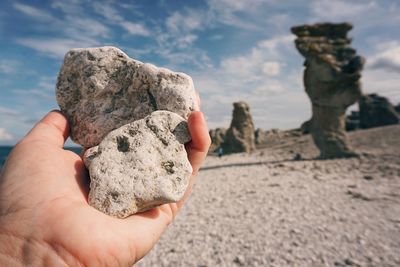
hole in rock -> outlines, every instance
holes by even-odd
[[[129,147],[130,145],[127,137],[125,136],[117,136],[116,141],[117,139],[117,147],[118,151],[122,152],[126,152],[129,151]]]

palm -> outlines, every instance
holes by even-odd
[[[53,144],[60,141],[46,138],[31,138],[27,137],[14,150],[7,163],[1,183],[1,211],[14,211],[13,216],[26,216],[30,225],[30,237],[34,239],[43,240],[45,246],[49,246],[54,249],[61,258],[72,265],[80,264],[98,266],[129,266],[145,255],[150,249],[172,219],[183,202],[163,205],[149,211],[131,216],[125,219],[119,219],[108,216],[100,212],[88,205],[87,198],[89,188],[87,172],[80,157],[73,153]],[[203,153],[193,143],[188,149],[189,159],[196,171],[204,157],[200,158],[196,153]],[[15,163],[19,168],[11,168]],[[51,226],[44,229],[43,226]],[[20,183],[11,182],[16,180]]]

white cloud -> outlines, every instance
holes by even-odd
[[[254,82],[263,80],[266,75],[271,76],[275,76],[279,74],[285,59],[287,50],[293,50],[293,37],[289,35],[285,36],[277,36],[277,37],[261,41],[246,54],[234,57],[227,58],[221,61],[221,67],[223,72],[247,82]]]
[[[49,14],[46,12],[34,7],[27,5],[19,3],[14,3],[13,6],[15,9],[31,17],[33,17],[40,20],[47,21],[54,20],[54,17]]]
[[[264,9],[263,5],[267,4],[271,1],[259,0],[249,0],[245,1],[229,0],[208,0],[207,3],[209,9],[208,11],[209,15],[213,20],[226,25],[232,26],[243,29],[252,30],[260,30],[260,25],[251,21],[251,19],[257,18],[260,14],[260,11]]]
[[[368,67],[376,69],[385,69],[391,71],[397,72],[397,75],[400,71],[400,43],[394,42],[388,47],[384,47],[382,50],[368,58],[367,65]]]
[[[281,63],[274,61],[271,61],[263,63],[262,68],[262,73],[269,76],[275,76],[279,74],[280,74],[281,64]]]
[[[149,30],[146,29],[142,24],[129,22],[130,21],[124,21],[120,22],[121,27],[122,27],[129,32],[129,33],[134,35],[149,36],[150,34]]]
[[[45,54],[51,56],[59,58],[64,56],[66,52],[73,48],[84,47],[90,47],[94,46],[98,44],[97,42],[91,39],[81,40],[68,39],[62,38],[51,38],[47,39],[43,38],[38,39],[34,38],[20,38],[15,41],[21,45],[26,46]]]
[[[187,33],[192,31],[201,29],[204,25],[204,24],[208,23],[207,18],[204,13],[204,12],[192,9],[186,9],[184,13],[179,12],[175,12],[170,16],[166,20],[166,26],[168,30],[174,33]]]
[[[0,106],[0,114],[10,116],[16,116],[21,114],[20,112],[14,109],[9,108]]]
[[[108,23],[111,23],[119,26],[132,35],[149,36],[150,36],[150,31],[142,24],[138,22],[134,22],[126,20],[118,11],[117,9],[113,7],[110,3],[94,2],[92,2],[95,11],[99,14],[106,18]]]
[[[400,90],[399,92],[400,79],[399,72],[389,72],[385,69],[379,69],[367,68],[362,74],[362,88],[365,93],[376,93],[383,96],[387,97],[391,102],[395,104],[400,103]]]
[[[13,135],[7,132],[6,129],[2,128],[0,128],[0,141],[9,141],[14,139]]]
[[[53,33],[51,34],[62,37],[46,37],[16,38],[16,43],[33,49],[46,55],[54,57],[63,57],[66,52],[72,48],[93,46],[100,43],[97,39],[108,37],[110,29],[102,23],[85,15],[84,11],[77,1],[72,1],[67,4],[58,1],[52,3],[51,8],[58,9],[62,12],[61,16],[56,17],[45,11],[39,9],[33,6],[18,3],[14,4],[14,8],[26,15],[31,17],[39,22],[33,25],[37,31],[44,33]]]
[[[373,1],[359,1],[358,3],[347,1],[335,0],[337,1],[327,0],[315,0],[310,2],[310,8],[312,13],[316,16],[316,20],[331,21],[335,22],[337,21],[341,21],[344,19],[350,19],[362,16],[365,16],[365,14],[369,14],[374,12],[378,5]]]

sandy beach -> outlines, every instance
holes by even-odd
[[[137,266],[320,266],[400,266],[400,125],[350,132],[350,141],[360,154],[360,158],[328,160],[314,160],[318,153],[309,136],[292,137],[276,141],[251,154],[237,154],[221,157],[209,156],[198,177],[196,185],[189,201],[155,247]],[[297,153],[301,153],[302,160],[292,160]]]

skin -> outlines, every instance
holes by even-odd
[[[69,134],[69,126],[66,118],[59,111],[52,111],[41,120],[12,151],[4,167],[0,177],[0,266],[130,266],[146,255],[158,240],[165,229],[172,221],[190,194],[196,175],[206,156],[210,141],[205,120],[202,112],[193,112],[189,118],[188,122],[192,140],[186,147],[193,170],[190,184],[182,200],[177,203],[166,204],[145,212],[122,219],[113,218],[100,212],[88,205],[89,178],[81,157],[62,148]]]

